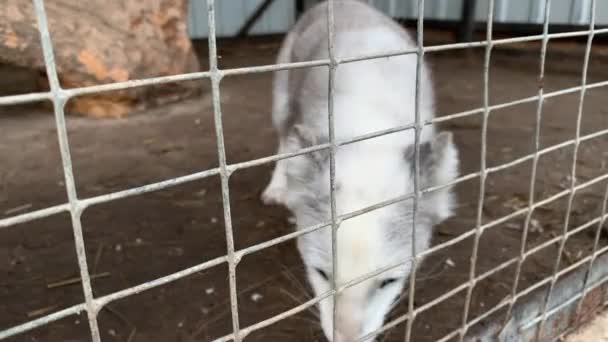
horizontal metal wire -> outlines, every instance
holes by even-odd
[[[415,309],[413,317],[414,317],[451,298],[460,292],[465,290],[470,286],[470,282],[465,282],[446,293],[427,303]],[[297,306],[290,310],[272,317],[271,319],[273,323],[285,319],[305,310],[319,302],[334,294],[330,291]],[[374,277],[393,268],[398,267],[411,260],[393,265],[355,279],[347,283],[336,289],[335,294],[339,293],[343,291],[347,288]],[[517,263],[518,257],[515,257],[481,274],[474,278],[473,285]],[[383,332],[408,320],[409,316],[406,314],[388,323],[378,330],[373,332],[358,339],[357,341],[364,341],[369,338]],[[531,286],[518,293],[515,300],[525,296],[551,281],[551,277],[547,277]],[[470,321],[468,327],[475,325],[488,316],[507,305],[508,303],[503,301],[502,303],[486,312],[482,315]],[[575,269],[581,265],[591,260],[592,255],[582,259],[578,262],[557,273],[559,277]],[[247,328],[247,334],[268,326],[264,320]],[[598,222],[602,218],[597,218],[574,229],[575,232],[579,232]],[[233,335],[228,335],[213,341],[214,342],[230,341]],[[526,256],[530,256],[543,250],[537,248],[528,252]],[[597,251],[596,255],[600,255],[607,251],[608,247]],[[549,245],[544,245],[545,249]],[[460,332],[459,328],[456,333]]]
[[[106,92],[124,90],[133,88],[158,85],[162,84],[205,79],[210,78],[211,73],[207,71],[156,77],[151,78],[111,83],[84,87],[64,89],[64,96],[69,98]],[[251,74],[322,66],[329,66],[329,59],[323,59],[314,61],[291,63],[276,64],[218,70],[219,77]],[[0,96],[0,106],[13,105],[52,99],[51,92],[5,96]],[[399,50],[378,54],[365,54],[335,60],[339,65],[358,61],[390,57],[417,53],[417,49],[409,49],[407,50]],[[434,52],[481,47],[485,47],[488,43],[484,41],[477,42],[445,44],[424,47],[424,52]],[[492,41],[492,46],[497,46],[542,40],[543,35],[534,35],[513,38],[497,39]],[[591,33],[590,29],[569,32],[548,34],[549,39],[556,39],[582,37]],[[608,33],[608,28],[592,30],[598,35]]]
[[[167,284],[191,275],[198,272],[217,266],[227,261],[227,256],[222,256],[191,267],[175,273],[132,287],[96,299],[96,305],[100,307],[100,308],[113,301],[127,297],[162,285]]]
[[[506,298],[497,305],[491,308],[468,323],[466,328],[471,328],[498,311],[508,306],[511,299],[516,301],[526,296],[545,285],[550,284],[552,280],[552,276],[549,276],[518,293],[514,298]],[[579,261],[556,273],[558,278],[580,267],[591,260],[594,256],[596,257],[608,251],[608,246],[598,251],[592,255],[584,258]],[[445,342],[449,341],[456,336],[460,334],[461,329],[460,328],[451,332],[436,342]],[[608,276],[606,276],[589,286],[590,289],[596,288],[607,283],[608,281]],[[542,315],[532,320],[533,324],[529,323],[520,328],[520,330],[525,330],[538,323],[542,319]],[[562,304],[550,311],[553,314],[557,313],[567,306]],[[571,303],[575,300],[581,298],[579,293],[567,301]]]
[[[51,100],[52,96],[50,92],[44,92],[40,93],[35,93],[15,95],[5,96],[0,96],[0,106],[9,106],[30,103],[34,102],[38,102],[46,100]]]
[[[416,156],[419,152],[419,135],[422,127],[474,115],[484,115],[484,138],[486,133],[488,117],[493,111],[573,93],[608,86],[608,81],[587,84],[544,94],[541,89],[538,95],[493,105],[489,104],[487,80],[491,49],[497,46],[541,40],[545,46],[549,39],[589,36],[608,33],[608,29],[593,29],[562,33],[544,33],[539,35],[502,39],[492,39],[491,32],[493,10],[489,10],[488,37],[485,41],[427,46],[422,46],[423,13],[418,14],[418,48],[374,54],[366,54],[345,58],[336,58],[333,49],[333,6],[331,0],[328,8],[329,58],[315,61],[267,65],[219,70],[217,63],[214,6],[215,0],[207,0],[209,19],[209,71],[158,77],[77,88],[63,89],[59,83],[43,0],[33,0],[51,91],[0,97],[0,107],[50,100],[54,103],[54,111],[66,186],[69,202],[7,218],[0,219],[0,229],[62,213],[70,213],[85,302],[0,332],[0,340],[15,335],[83,311],[87,312],[93,342],[101,342],[96,315],[108,303],[178,280],[193,274],[225,263],[229,265],[230,297],[233,333],[214,341],[240,341],[252,332],[261,329],[309,308],[324,299],[330,298],[350,287],[406,263],[418,263],[426,256],[475,236],[475,244],[469,281],[415,309],[413,305],[415,280],[410,281],[408,313],[383,326],[378,332],[385,331],[407,320],[406,342],[410,340],[413,319],[419,314],[465,290],[467,294],[462,327],[447,336],[451,338],[460,335],[461,341],[467,329],[489,315],[539,287],[550,282],[552,288],[561,275],[588,262],[592,263],[595,257],[608,249],[597,250],[590,256],[560,271],[519,293],[472,320],[468,320],[472,289],[480,281],[558,242],[561,250],[569,237],[607,219],[605,214],[542,244],[480,275],[475,275],[475,260],[480,236],[488,229],[521,215],[530,214],[535,209],[569,195],[569,209],[575,192],[607,179],[608,173],[577,185],[572,180],[570,188],[543,200],[535,202],[531,198],[529,206],[485,224],[479,218],[476,228],[419,253],[412,249],[412,257],[397,264],[391,265],[338,286],[332,280],[332,290],[271,318],[242,329],[240,329],[236,290],[236,265],[245,256],[323,228],[332,227],[332,246],[336,246],[336,232],[341,222],[386,206],[407,200],[414,201],[414,218],[418,200],[421,195],[479,177],[481,182],[480,207],[483,203],[485,179],[489,174],[510,168],[562,148],[574,146],[577,151],[581,142],[608,134],[608,129],[581,136],[578,128],[576,138],[539,150],[534,153],[494,167],[485,167],[485,138],[482,144],[482,167],[479,171],[458,178],[452,182],[420,190],[415,176],[415,191],[338,217],[335,211],[333,170],[331,174],[332,220],[239,250],[235,250],[231,222],[228,180],[235,171],[322,150],[330,149],[332,171],[334,155],[337,147],[407,130],[414,129],[416,136]],[[214,121],[217,135],[219,166],[213,169],[82,200],[77,197],[65,120],[64,107],[67,101],[74,97],[155,85],[208,79],[212,86]],[[84,210],[92,206],[159,190],[202,179],[211,176],[219,176],[222,184],[222,198],[228,254],[166,276],[95,299],[92,293],[81,223],[81,216]],[[425,53],[478,47],[486,47],[484,94],[484,107],[419,122],[417,109],[415,123],[371,133],[343,141],[333,141],[333,76],[339,64],[403,55],[418,54],[416,92],[416,103],[418,108],[421,59]],[[330,143],[314,146],[291,153],[281,154],[228,165],[225,155],[220,98],[220,83],[223,77],[324,66],[330,69],[329,123]],[[560,307],[549,309],[545,306],[541,315],[528,325],[543,324],[547,317],[559,311]],[[335,276],[336,258],[335,247],[331,247]],[[572,303],[584,295],[584,291],[567,302]],[[586,55],[587,64],[590,48],[590,37]],[[411,278],[415,279],[415,266]],[[581,112],[579,107],[579,129]]]
[[[582,298],[582,293],[578,293],[563,303],[550,310],[546,312],[546,317],[539,316],[535,318],[520,328],[520,330],[527,330],[536,325],[542,320],[552,316],[557,313],[561,311],[568,306],[572,304],[577,300]],[[590,291],[600,286],[605,285],[608,280],[608,276],[604,276],[603,278],[590,285],[589,288]],[[588,257],[573,265],[575,267],[570,267],[570,271],[582,266],[585,263],[589,262],[592,257]],[[608,248],[602,248],[603,252],[607,251]]]
[[[62,204],[21,214],[6,218],[0,219],[0,229],[39,219],[65,212],[69,212],[70,208],[69,204],[65,203],[67,204]]]
[[[577,171],[579,150],[581,141],[580,140],[582,125],[585,98],[587,89],[585,87],[588,81],[588,72],[593,41],[595,32],[594,32],[596,17],[596,0],[590,0],[587,4],[591,9],[591,17],[589,21],[590,32],[587,36],[587,40],[581,77],[581,83],[582,87],[579,95],[577,115],[576,123],[575,142],[571,165],[570,180],[570,187],[574,188],[576,184],[578,175]],[[559,269],[561,265],[562,256],[565,249],[566,239],[565,233],[567,233],[569,228],[572,209],[574,201],[575,192],[573,190],[569,195],[562,232],[562,237],[554,266],[552,280],[546,295],[542,308],[542,318],[536,333],[536,341],[538,342],[543,334],[548,313],[549,306],[558,278],[556,273]]]
[[[0,331],[0,339],[5,339],[16,335],[59,320],[72,315],[79,314],[86,310],[84,303],[81,303],[45,316],[29,321],[26,323],[4,330]]]
[[[173,185],[202,178],[217,173],[217,168],[208,171],[141,187],[83,200],[83,209],[94,204],[103,203],[119,198],[123,195],[130,196],[149,191],[155,191]],[[102,303],[131,295],[178,279],[193,273],[216,265],[225,261],[225,257],[221,257],[177,274],[158,279],[148,284],[143,284],[132,289],[127,289],[107,298],[102,298],[98,303]],[[236,252],[237,262],[244,256],[298,237],[329,226],[331,222],[327,222],[294,232]],[[38,218],[69,211],[69,204],[52,207],[6,219],[0,220],[0,227],[4,227]],[[341,216],[339,220],[345,220],[413,197],[412,193],[350,213]],[[473,229],[455,238],[435,246],[423,252],[419,255],[421,259],[428,255],[458,243],[470,237],[476,233]],[[527,213],[528,208],[524,208],[482,226],[482,231]],[[546,205],[569,194],[569,190],[565,190],[535,204],[532,209]],[[435,191],[443,187],[451,185],[477,177],[479,173],[474,173],[461,177],[450,184],[426,189],[422,192]],[[575,187],[575,191],[591,186],[608,178],[608,174],[581,184]],[[568,141],[539,151],[540,155],[571,145],[573,141]],[[608,130],[604,130],[581,137],[582,141],[608,134]],[[533,252],[541,249],[558,241],[559,237],[551,240],[535,248]],[[402,265],[402,263],[374,272],[372,277]],[[512,166],[528,159],[528,156],[507,164]],[[488,169],[488,173],[504,169],[505,165]],[[250,165],[252,162],[247,162],[242,165]],[[32,329],[28,325],[23,329]]]
[[[227,260],[224,256],[191,268],[148,283],[124,290],[112,295],[103,297],[96,301],[96,305],[104,305],[110,301],[125,297],[176,280],[194,273],[217,265]],[[294,232],[236,252],[236,263],[244,256],[284,242],[329,226],[331,222],[326,222]],[[345,220],[413,197],[413,193],[387,201],[350,213],[342,215],[338,220]],[[475,234],[475,230],[471,230],[458,237],[437,245],[419,254],[419,259],[460,242]],[[530,208],[524,208],[481,226],[483,231],[490,228],[527,213]],[[403,265],[412,260],[408,260],[398,264],[389,266],[346,285],[341,289],[352,286],[356,283]],[[546,199],[535,203],[531,210],[548,204],[568,195],[570,191],[564,190]],[[574,191],[578,191],[608,179],[608,175],[603,175],[574,187]],[[533,254],[559,241],[560,237],[556,237],[531,250],[526,254]],[[39,216],[49,211],[55,213],[67,210],[67,204],[42,210],[34,213]],[[104,198],[100,199],[94,198],[82,201],[89,204],[105,202]],[[588,226],[570,231],[567,236],[575,234]],[[435,191],[442,186],[425,189],[425,192]],[[467,180],[472,178],[477,174],[473,174],[460,178]],[[599,132],[588,135],[592,137],[599,136]],[[554,146],[546,149],[548,151],[555,150]],[[568,146],[562,142],[561,146]],[[26,329],[32,328],[25,325]],[[593,220],[590,224],[596,223]],[[11,223],[12,219],[6,223]],[[154,189],[154,187],[145,189]]]
[[[95,299],[95,306],[99,309],[111,302],[178,280],[193,274],[219,265],[227,261],[227,256],[222,256],[178,272]],[[56,313],[39,318],[33,326],[31,322],[0,332],[0,338],[13,336],[75,313],[76,308],[82,309],[82,304],[70,308],[68,312],[63,310],[60,316]],[[244,256],[268,247],[278,244],[302,235],[299,231],[264,242],[263,245],[255,245],[235,252],[238,260]],[[338,293],[361,282],[374,277],[410,262],[411,258],[354,279],[339,287],[335,292]],[[421,260],[429,255],[437,252],[464,240],[474,235],[476,230],[472,229],[458,237],[432,247],[420,253],[417,258]],[[414,316],[452,297],[469,286],[468,281],[434,300],[418,308]],[[492,228],[517,216],[524,215],[530,208],[524,208],[481,226],[483,231]],[[289,315],[278,317],[284,319],[304,310],[333,294],[333,292],[324,294],[296,307],[289,311]],[[476,277],[474,281],[476,283],[512,265],[517,261],[517,256],[488,271]],[[569,231],[567,237],[577,234],[604,219],[608,218],[608,213]],[[568,195],[569,188],[555,195],[536,203],[531,210],[546,205]],[[528,257],[539,252],[553,244],[558,243],[558,239],[554,238],[529,250],[525,255]],[[607,174],[576,186],[574,191],[579,191],[608,179]],[[541,281],[520,293],[517,298],[523,296],[545,284]],[[306,228],[305,234],[325,227],[329,227],[331,223],[329,222]],[[261,323],[247,328],[249,333],[256,330],[254,327],[262,328],[268,326]],[[231,340],[228,335],[213,342]],[[391,323],[395,325],[407,320],[407,317],[400,317],[398,323]],[[604,249],[598,251],[598,255],[603,253]],[[48,321],[44,319],[48,317],[54,318]]]
[[[101,337],[99,329],[97,316],[98,312],[94,302],[90,273],[88,267],[81,217],[77,210],[78,202],[75,182],[65,119],[65,104],[67,100],[62,94],[48,24],[43,0],[33,0],[35,15],[41,42],[44,64],[53,100],[53,110],[64,179],[65,190],[68,198],[73,238],[80,278],[80,282],[84,297],[84,307],[86,311],[90,334],[93,342],[101,342]]]
[[[499,272],[504,269],[516,264],[520,257],[515,257],[473,278],[470,282],[466,282],[445,293],[434,300],[419,307],[416,311],[412,318],[413,319],[421,312],[425,311],[438,304],[449,299],[458,293]],[[607,219],[608,215],[604,214],[573,229],[567,233],[565,239],[583,231],[594,225]],[[362,341],[375,335],[384,332],[391,327],[399,324],[409,319],[409,315],[404,315],[392,321],[379,330],[371,333],[360,339]],[[550,240],[524,253],[524,260],[537,253],[560,241],[559,237]],[[519,298],[526,295],[546,283],[542,281],[521,292],[510,300],[515,301]],[[501,308],[508,303],[503,303],[501,306],[491,309],[480,318],[473,320],[467,325],[467,329],[479,322],[482,319],[490,315]],[[594,256],[601,255],[606,251],[605,247],[587,258],[581,260],[574,266],[567,269],[571,270],[591,259]],[[373,276],[377,275],[403,265],[405,263],[400,263],[382,269],[381,272],[374,272]],[[356,282],[352,282],[348,286],[352,286],[359,282],[366,280],[368,277],[359,277]],[[470,230],[466,237],[474,236],[475,230]],[[444,338],[448,340],[453,337],[454,332]],[[458,329],[454,333],[459,334],[462,329]],[[544,281],[550,280],[552,278],[548,278]],[[438,251],[435,248],[433,252]],[[421,259],[425,256],[421,255]]]
[[[468,281],[439,296],[433,300],[420,306],[414,310],[412,317],[413,320],[420,314],[448,300],[466,289],[471,285]],[[388,331],[392,327],[396,326],[410,319],[410,315],[405,314],[389,322],[379,329],[360,338],[358,341],[364,341],[376,335]],[[476,283],[483,280],[496,273],[514,264],[518,260],[515,258],[510,259],[512,260],[507,261],[488,271],[476,276],[473,280]]]
[[[80,200],[79,205],[83,210],[94,205],[156,191],[217,175],[219,174],[219,168],[216,168],[151,184]],[[330,144],[320,144],[293,152],[274,155],[253,160],[227,165],[227,169],[230,174],[238,170],[257,166],[310,153],[327,149]],[[69,211],[69,204],[62,204],[51,207],[33,211],[6,218],[0,219],[0,229]],[[338,147],[384,135],[412,129],[412,125],[406,125],[400,127],[371,133],[346,140],[337,142]],[[524,163],[533,159],[535,155],[527,155],[505,163],[487,168],[488,174],[504,170]],[[428,188],[421,191],[424,193],[432,192],[442,188],[459,184],[479,176],[479,172],[475,172],[460,177],[449,183]],[[570,139],[558,144],[552,145],[538,151],[541,156],[575,144],[575,139]],[[581,142],[601,137],[608,134],[608,129],[606,129],[581,136]],[[608,81],[592,84],[586,88],[594,88],[608,86]],[[399,197],[400,201],[410,198],[413,194]],[[390,200],[386,205],[394,204],[394,200]],[[552,93],[548,93],[544,96],[549,98]],[[526,99],[526,103],[535,101]]]
[[[159,286],[169,283],[190,275],[226,262],[226,255],[161,278],[96,299],[94,304],[100,308],[113,301]],[[64,310],[7,330],[0,333],[0,338],[9,337],[51,322],[82,310],[84,303]],[[261,244],[252,246],[236,252],[238,261],[244,256],[322,228],[331,225],[327,222],[268,241]],[[475,230],[471,230],[455,238],[435,246],[419,254],[419,259],[460,242],[475,234]],[[408,260],[397,264],[388,266],[365,276],[356,279],[344,285],[337,290],[339,292],[360,282],[401,266],[412,260]],[[469,286],[468,282],[457,287],[448,293],[441,296],[436,300],[426,304],[416,311],[416,314],[429,309],[433,306],[452,297]],[[525,214],[530,209],[524,208],[482,226],[482,230],[491,228],[518,216]],[[332,294],[330,293],[314,299],[289,311],[290,315],[277,317],[272,322],[288,317],[304,310]],[[477,277],[475,283],[515,263],[518,258],[514,258]],[[569,194],[569,190],[565,190],[535,204],[532,209],[549,204]],[[560,237],[556,237],[528,251],[525,256],[532,255],[558,242]],[[608,179],[608,174],[581,184],[575,187],[574,192],[583,189]],[[598,218],[568,232],[567,237],[576,234],[598,222],[602,218]],[[262,323],[248,328],[248,333],[252,332],[257,327],[261,328],[268,326]],[[525,291],[520,296],[524,295],[545,283],[542,282]],[[398,322],[388,323],[392,326],[405,321],[408,317],[401,317]],[[231,338],[225,337],[216,341],[227,341]]]

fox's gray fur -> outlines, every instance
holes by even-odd
[[[342,291],[337,297],[336,342],[350,342],[379,328],[410,273],[409,259],[412,251],[412,222],[413,200],[404,201],[342,222],[338,231],[338,283],[342,284],[384,267],[401,262],[405,264]],[[334,109],[335,137],[337,141],[348,140],[361,135],[415,123],[416,73],[417,55],[403,55],[338,65],[335,76]],[[336,208],[340,215],[410,193],[414,190],[414,132],[409,130],[342,146],[336,148]],[[279,136],[279,153],[293,152],[299,149],[329,142],[328,117],[329,69],[325,66],[320,67],[277,71],[274,84],[273,121]],[[302,228],[330,220],[329,152],[324,150],[278,162],[269,185],[263,194],[263,201],[285,204],[295,215],[298,227]],[[404,29],[372,7],[358,1],[335,0],[335,52],[338,59],[365,54],[376,54],[415,48],[415,44]],[[279,54],[278,64],[328,59],[327,4],[323,3],[306,12],[286,37]],[[458,160],[457,152],[450,133],[437,134],[432,126],[426,126],[420,133],[419,189],[448,183],[457,176]],[[317,295],[328,290],[332,267],[331,230],[323,229],[298,238],[298,247],[306,265],[310,282]],[[448,187],[423,195],[419,201],[415,227],[416,252],[420,253],[429,247],[432,226],[451,215],[452,197]],[[419,115],[422,122],[432,119],[434,114],[434,96],[429,73],[424,62],[421,67]],[[327,337],[332,340],[332,300],[320,302],[321,323]]]

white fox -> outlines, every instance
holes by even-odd
[[[394,264],[405,263],[375,277],[346,288],[336,296],[336,342],[352,342],[381,328],[386,316],[401,293],[411,270],[412,226],[413,200],[407,200],[342,221],[337,232],[337,269],[336,280],[339,286]],[[361,135],[415,123],[415,97],[417,56],[411,54],[338,65],[335,77],[334,110],[335,141],[348,140]],[[408,130],[337,147],[336,152],[335,195],[337,215],[341,215],[414,192],[414,131]],[[274,77],[273,122],[279,137],[279,154],[329,142],[328,119],[328,92],[329,70],[327,66],[277,71]],[[329,152],[325,150],[279,161],[276,166],[270,183],[261,196],[265,203],[283,204],[295,215],[297,226],[301,229],[330,220]],[[405,30],[386,16],[364,3],[352,0],[335,0],[334,4],[335,14],[335,50],[337,58],[410,49],[417,47]],[[286,37],[279,54],[278,64],[328,59],[327,2],[314,7],[305,13]],[[420,189],[447,184],[458,176],[458,156],[450,133],[437,134],[432,126],[425,126],[420,135]],[[316,296],[331,290],[332,264],[331,228],[324,229],[298,237],[298,247],[306,267],[309,279]],[[451,215],[453,199],[449,187],[422,195],[419,204],[415,230],[416,252],[420,253],[429,247],[433,226]],[[434,97],[428,69],[422,64],[420,122],[432,119],[434,110]],[[327,338],[333,342],[333,301],[329,298],[319,302],[321,325]]]

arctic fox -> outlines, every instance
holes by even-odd
[[[411,199],[344,220],[337,230],[337,285],[342,285],[385,267],[403,262],[401,266],[344,289],[336,297],[336,342],[351,342],[378,330],[402,291],[411,270],[412,226],[413,201]],[[334,102],[334,129],[336,141],[343,141],[374,132],[415,123],[416,55],[405,55],[341,64],[336,68]],[[414,192],[414,130],[408,130],[336,147],[335,159],[336,211],[342,215]],[[329,67],[319,67],[277,71],[275,75],[273,93],[273,122],[279,137],[278,153],[286,153],[329,142],[328,111]],[[295,216],[298,230],[330,220],[329,151],[324,150],[279,161],[262,196],[263,202],[285,205]],[[365,54],[376,54],[399,50],[414,49],[416,45],[406,31],[388,17],[363,2],[351,0],[335,0],[334,4],[335,22],[335,51],[337,59]],[[327,5],[325,1],[307,11],[288,34],[279,52],[278,64],[328,59]],[[420,134],[420,189],[447,184],[458,176],[458,156],[450,133],[436,133],[433,127],[427,125]],[[332,266],[331,228],[326,228],[298,237],[298,248],[306,266],[308,278],[315,293],[319,295],[331,290]],[[449,187],[424,194],[419,200],[415,231],[416,251],[420,253],[429,247],[433,226],[450,216],[453,200]],[[422,64],[420,122],[432,119],[434,112],[434,96],[428,68]],[[329,298],[319,302],[321,325],[327,338],[333,340],[333,301]]]

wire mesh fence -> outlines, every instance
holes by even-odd
[[[68,198],[66,203],[7,218],[0,219],[0,229],[62,213],[70,213],[84,298],[84,302],[0,332],[1,340],[81,312],[86,312],[93,341],[101,341],[97,317],[100,310],[110,303],[141,292],[164,285],[206,269],[222,264],[228,265],[229,275],[232,333],[214,341],[242,341],[250,334],[305,310],[365,280],[407,263],[413,263],[407,294],[409,300],[406,314],[386,323],[380,330],[359,339],[363,341],[406,322],[404,341],[414,341],[413,326],[416,317],[433,307],[466,291],[460,327],[439,341],[457,340],[464,341],[471,327],[498,311],[506,309],[508,318],[519,299],[544,286],[548,288],[537,315],[526,322],[525,327],[537,326],[535,339],[541,341],[547,320],[561,308],[550,304],[559,279],[573,269],[585,269],[582,290],[572,295],[565,305],[576,302],[579,311],[586,294],[607,281],[606,277],[592,281],[591,271],[598,259],[608,248],[599,246],[600,232],[608,216],[606,208],[608,188],[604,197],[600,216],[577,227],[571,228],[570,216],[574,199],[577,192],[608,180],[608,173],[583,182],[577,182],[577,158],[581,143],[608,135],[608,128],[589,134],[582,134],[581,127],[586,91],[608,86],[608,81],[588,83],[587,76],[592,44],[596,35],[608,33],[608,29],[595,28],[596,0],[589,1],[590,23],[588,29],[564,33],[549,33],[551,0],[544,0],[543,34],[513,38],[493,39],[494,0],[489,1],[485,41],[424,46],[424,13],[418,13],[416,49],[338,58],[334,51],[334,9],[333,0],[328,1],[329,58],[325,60],[227,69],[219,69],[218,64],[214,0],[206,0],[209,20],[209,71],[99,85],[81,88],[63,89],[59,81],[43,0],[33,0],[50,88],[49,92],[0,97],[0,105],[5,106],[40,101],[52,101]],[[411,199],[414,203],[412,234],[413,239],[419,198],[427,193],[475,179],[479,179],[479,196],[475,226],[464,234],[423,251],[417,251],[413,242],[410,258],[340,285],[332,275],[330,291],[271,318],[246,327],[240,324],[237,296],[237,266],[243,257],[320,229],[331,227],[333,275],[337,274],[336,232],[342,222],[389,205]],[[219,167],[168,180],[84,199],[78,197],[72,164],[64,111],[65,103],[73,97],[145,86],[207,78],[211,85]],[[225,255],[152,281],[99,297],[94,296],[86,257],[81,216],[89,207],[133,196],[137,196],[212,176],[220,176],[227,247]],[[329,142],[297,151],[231,164],[227,162],[224,141],[223,117],[220,96],[222,79],[232,76],[318,66],[329,67],[329,105],[328,112]],[[229,180],[232,174],[240,170],[326,149],[330,156],[331,220],[267,241],[240,250],[236,250],[233,236]],[[417,55],[416,81],[415,122],[342,141],[336,139],[334,133],[333,100],[335,72],[342,64],[408,54]],[[407,130],[415,131],[414,192],[340,216],[336,211],[335,194],[335,152],[338,147]],[[587,37],[581,85],[546,93],[541,81],[537,95],[492,105],[489,97],[490,67],[493,47],[523,42],[540,41],[542,45],[539,62],[539,81],[544,79],[547,46],[551,39]],[[419,114],[422,60],[426,53],[478,47],[485,48],[483,71],[483,107],[422,121]],[[426,126],[470,116],[479,116],[482,120],[480,154],[481,166],[479,171],[463,175],[451,183],[423,189],[419,185],[420,132]],[[488,121],[492,111],[535,102],[534,152],[509,162],[491,167],[487,165]],[[416,265],[426,256],[469,238],[474,240],[467,281],[424,305],[415,306],[416,286]],[[493,221],[484,223],[482,217],[487,178],[492,174],[527,162],[532,163],[527,206]],[[516,217],[525,218],[519,255],[481,274],[476,268],[482,233]],[[540,131],[545,100],[568,94],[578,94],[575,138],[541,148]],[[574,149],[568,188],[543,200],[535,200],[536,175],[540,157],[563,148]],[[471,317],[473,290],[476,284],[511,266],[516,267],[515,278],[508,298],[479,316]],[[563,229],[559,235],[531,249],[525,249],[535,209],[565,198],[568,204],[564,217]],[[518,286],[524,262],[532,255],[556,243],[560,246],[552,274],[523,291]],[[596,229],[592,254],[563,269],[561,258],[567,239],[577,233],[592,228]],[[424,0],[419,0],[418,8],[424,8]]]

